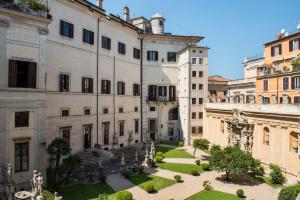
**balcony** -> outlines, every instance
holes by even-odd
[[[175,97],[159,96],[148,96],[148,102],[152,101],[155,102],[173,102],[177,101],[177,98]]]
[[[50,19],[53,17],[50,15],[48,7],[46,3],[44,4],[37,0],[20,0],[16,1],[12,0],[0,0],[0,8],[3,8],[16,11],[35,16]],[[44,2],[46,1],[48,0],[44,0]]]

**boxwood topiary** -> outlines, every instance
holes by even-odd
[[[116,193],[116,200],[132,200],[133,198],[132,193],[128,191],[122,190],[124,191],[120,191]]]

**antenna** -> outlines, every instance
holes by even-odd
[[[297,28],[300,32],[300,22],[299,20],[297,27]]]
[[[286,32],[285,28],[281,29],[281,32],[279,33],[284,34]]]

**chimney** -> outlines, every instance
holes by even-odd
[[[130,22],[130,12],[128,6],[126,5],[123,9],[123,13],[124,19],[126,22]]]
[[[97,6],[102,9],[102,6],[103,0],[96,0],[96,6]]]

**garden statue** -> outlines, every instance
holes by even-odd
[[[122,154],[121,161],[120,165],[122,166],[126,165],[125,161],[124,154]]]
[[[39,173],[37,179],[37,190],[39,195],[42,196],[43,196],[43,187],[44,181],[41,173]]]
[[[56,192],[54,194],[54,200],[62,200],[62,196],[58,196],[60,195]]]
[[[136,149],[135,156],[135,162],[138,162],[138,151]]]
[[[146,147],[145,152],[145,159],[143,164],[146,165],[149,163],[149,156],[148,147]]]
[[[13,171],[12,166],[11,164],[8,164],[6,173],[7,179],[7,191],[8,197],[9,199],[13,199],[13,198],[15,194],[15,184],[13,180],[12,179],[12,175]]]

